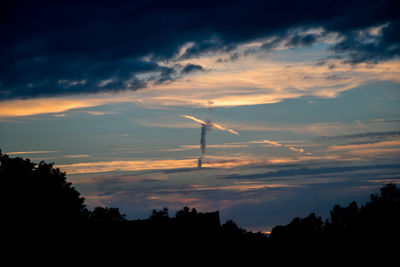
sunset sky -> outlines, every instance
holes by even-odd
[[[398,1],[364,1],[360,0],[334,1],[206,1],[118,1],[6,1],[1,7],[0,78],[0,148],[2,153],[29,158],[35,162],[54,162],[86,199],[88,207],[103,206],[116,207],[130,219],[148,218],[152,210],[168,206],[172,214],[186,205],[203,212],[219,210],[222,221],[232,219],[245,229],[269,232],[274,225],[289,223],[294,216],[307,216],[311,211],[326,217],[334,204],[346,205],[353,199],[361,204],[387,182],[400,183],[400,22]]]

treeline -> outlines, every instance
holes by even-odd
[[[37,164],[19,157],[13,158],[0,152],[0,195],[3,206],[2,215],[2,221],[6,228],[13,230],[16,234],[20,233],[39,232],[44,235],[48,233],[57,237],[67,237],[71,234],[79,233],[84,235],[88,238],[99,238],[103,240],[113,240],[130,238],[135,239],[174,239],[179,238],[187,240],[194,239],[222,239],[264,238],[261,233],[255,234],[240,228],[231,220],[221,226],[219,218],[219,212],[207,213],[202,213],[193,208],[185,207],[175,213],[175,217],[170,217],[167,207],[160,210],[153,210],[148,219],[140,220],[127,220],[125,215],[120,213],[119,208],[109,207],[96,207],[90,211],[85,204],[85,200],[66,178],[66,173],[62,172],[51,163],[41,162]]]
[[[343,207],[339,205],[335,205],[330,213],[330,217],[324,221],[322,218],[313,213],[303,218],[295,218],[287,225],[274,227],[271,233],[270,239],[277,242],[283,242],[293,244],[301,242],[305,240],[312,242],[321,242],[325,240],[332,242],[354,242],[383,239],[387,241],[394,240],[399,237],[400,229],[400,189],[394,184],[387,184],[380,189],[380,193],[372,194],[369,201],[360,207],[356,202],[352,202],[347,206]]]
[[[122,240],[149,240],[165,242],[179,240],[187,242],[198,241],[212,242],[217,241],[227,241],[232,244],[256,244],[263,248],[295,247],[300,248],[306,245],[316,248],[340,243],[344,247],[349,245],[382,244],[393,242],[398,245],[400,234],[400,189],[394,184],[388,184],[381,188],[379,193],[371,195],[369,201],[360,207],[355,201],[344,207],[335,204],[330,213],[330,217],[325,220],[313,213],[303,218],[294,218],[289,224],[274,227],[269,237],[259,232],[255,233],[241,228],[234,222],[230,220],[221,225],[218,212],[202,213],[193,208],[185,207],[178,211],[174,217],[170,217],[168,208],[153,210],[148,219],[138,220],[127,220],[125,215],[120,213],[119,208],[107,207],[96,207],[90,211],[85,204],[85,200],[66,178],[66,174],[50,164],[43,162],[36,164],[27,159],[10,157],[0,153],[0,164],[2,216],[3,228],[18,233],[36,232],[44,235],[48,233],[55,239],[65,238],[72,234],[79,233],[86,242],[90,240],[106,244],[116,243]]]

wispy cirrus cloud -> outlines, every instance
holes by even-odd
[[[64,155],[65,158],[72,158],[70,159],[79,158],[87,158],[91,157],[91,155],[85,154],[75,154],[71,155]]]
[[[152,87],[157,91],[157,95],[143,102],[165,105],[209,107],[211,97],[213,107],[230,107],[234,106],[268,104],[277,103],[283,100],[305,96],[313,96],[323,98],[330,98],[337,97],[340,93],[361,85],[369,81],[389,80],[399,82],[399,61],[380,63],[371,68],[367,65],[360,65],[355,68],[333,59],[330,65],[335,65],[334,70],[327,66],[316,67],[310,62],[274,62],[252,56],[248,56],[226,66],[214,67],[213,71],[198,74],[187,79],[182,79],[170,84],[164,84]],[[205,65],[213,66],[212,59],[199,59]],[[213,88],[212,94],[209,89]],[[138,92],[144,95],[145,92]]]
[[[387,141],[368,143],[351,144],[341,145],[337,145],[331,146],[330,145],[329,150],[333,151],[350,150],[370,149],[372,148],[391,147],[396,147],[400,148],[400,140],[393,140],[391,141]]]
[[[57,151],[51,150],[53,151],[41,150],[35,150],[33,151],[19,151],[3,152],[4,154],[13,155],[18,155],[35,154],[41,154],[56,153],[61,151]]]
[[[364,159],[392,158],[400,158],[400,141],[398,140],[379,141],[369,142],[363,142],[355,144],[337,145],[329,146],[327,150],[330,152],[337,153],[344,158],[346,157]]]
[[[277,103],[287,99],[298,98],[304,96],[311,96],[323,98],[335,98],[341,93],[371,81],[379,81],[388,80],[400,83],[400,76],[399,61],[394,60],[375,64],[372,68],[366,64],[361,64],[356,67],[349,66],[333,59],[329,63],[316,67],[314,63],[309,61],[297,62],[280,62],[251,55],[241,58],[228,65],[221,64],[217,67],[213,62],[214,58],[200,58],[196,59],[211,71],[190,73],[191,77],[174,80],[168,83],[149,83],[146,90],[133,92],[124,90],[110,93],[101,93],[81,95],[68,95],[28,99],[13,99],[0,101],[0,117],[13,117],[55,113],[61,116],[68,110],[89,108],[107,104],[130,103],[135,103],[147,108],[169,106],[207,107],[228,107]],[[85,111],[93,115],[105,115],[110,113],[98,111]],[[333,70],[330,66],[335,65]]]

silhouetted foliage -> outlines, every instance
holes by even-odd
[[[274,227],[269,238],[260,232],[256,233],[240,228],[234,221],[230,220],[221,225],[218,211],[214,212],[200,213],[194,208],[184,207],[176,213],[175,217],[171,218],[167,206],[159,210],[154,209],[148,219],[142,220],[127,220],[118,208],[96,207],[90,212],[84,204],[84,199],[71,183],[66,181],[66,174],[57,168],[53,168],[53,164],[42,162],[38,164],[32,163],[29,159],[13,158],[0,153],[0,193],[3,206],[2,213],[2,222],[10,226],[21,225],[31,231],[37,231],[41,225],[53,231],[47,231],[56,237],[65,236],[60,234],[54,235],[54,228],[61,232],[67,229],[78,229],[77,233],[94,243],[103,244],[115,244],[116,242],[130,240],[142,241],[146,240],[159,241],[177,240],[195,242],[205,241],[210,242],[219,241],[228,244],[262,244],[263,248],[281,247],[299,249],[335,247],[339,248],[357,245],[379,246],[398,243],[400,236],[400,189],[394,184],[388,184],[381,188],[379,193],[370,196],[370,201],[360,207],[353,201],[346,208],[336,204],[330,212],[330,216],[325,222],[313,212],[304,218],[296,217],[288,224]],[[29,228],[34,225],[35,229]]]
[[[336,204],[331,211],[329,218],[323,223],[321,218],[312,213],[307,218],[295,218],[287,225],[274,227],[270,237],[274,244],[283,243],[291,245],[296,244],[312,244],[317,247],[322,242],[326,245],[344,248],[356,245],[365,249],[370,248],[387,247],[392,244],[397,244],[400,234],[400,189],[394,184],[388,184],[380,189],[380,194],[372,194],[369,202],[359,208],[356,202],[351,202],[346,208]]]
[[[229,220],[225,222],[221,227],[222,238],[228,240],[235,240],[240,238],[244,236],[245,230],[242,229],[238,227],[236,223],[232,220]]]
[[[158,210],[154,209],[153,208],[152,213],[150,217],[150,220],[157,221],[161,221],[161,222],[169,219],[168,209],[167,207],[163,207],[163,209],[156,211]]]
[[[182,210],[177,211],[175,217],[178,218],[193,217],[197,215],[198,214],[196,209],[194,208],[193,207],[190,211],[190,208],[186,206],[181,209]]]
[[[53,163],[48,164],[42,161],[38,164],[32,163],[29,159],[15,158],[11,158],[7,155],[0,154],[0,161],[1,193],[2,202],[6,209],[8,214],[4,220],[9,222],[18,221],[24,221],[33,223],[62,224],[81,223],[87,220],[88,216],[88,211],[80,194],[70,183],[66,181],[66,174],[57,168],[53,168]]]
[[[58,168],[53,168],[53,163],[46,163],[42,161],[38,164],[33,163],[28,159],[24,159],[19,157],[13,158],[0,153],[0,172],[1,182],[0,193],[3,206],[3,222],[10,225],[14,225],[23,224],[27,227],[39,227],[49,229],[54,229],[60,226],[70,227],[81,226],[96,223],[115,223],[125,221],[124,215],[121,215],[117,208],[108,208],[96,207],[93,211],[89,211],[84,203],[85,200],[66,178],[66,174]]]
[[[355,226],[357,217],[360,211],[356,202],[352,201],[347,207],[342,207],[339,205],[334,206],[330,213],[330,219],[325,222],[325,229],[330,232],[331,235],[337,235],[346,234],[346,232],[352,231]]]
[[[266,241],[267,239],[266,235],[260,232],[256,232],[256,233],[240,228],[233,220],[227,220],[221,227],[221,240],[228,241],[242,241],[240,242],[247,241]]]
[[[93,211],[90,214],[90,220],[92,223],[107,224],[120,223],[126,221],[125,217],[126,215],[120,213],[119,209],[117,208],[99,207],[95,207]]]
[[[292,220],[288,225],[284,226],[278,226],[274,228],[271,234],[271,239],[276,240],[280,242],[289,242],[287,241],[293,242],[300,243],[306,240],[310,241],[319,238],[323,230],[323,222],[321,217],[316,217],[315,213],[311,213],[308,217],[302,218],[297,217]]]

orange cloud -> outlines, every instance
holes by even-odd
[[[358,144],[340,145],[331,146],[330,145],[329,150],[333,151],[344,150],[361,150],[375,148],[388,147],[386,146],[392,147],[396,147],[400,146],[400,141],[395,140],[393,141],[385,141],[373,143]]]
[[[374,149],[354,150],[347,153],[346,154],[347,156],[365,158],[388,158],[399,157],[400,155],[400,148],[381,148],[379,149]]]
[[[60,165],[55,166],[65,171],[69,174],[92,173],[104,172],[117,171],[136,171],[156,169],[159,170],[179,168],[188,168],[192,167],[197,166],[197,159],[184,159],[180,160],[149,160],[127,161],[117,161],[95,162],[79,163]]]
[[[113,103],[120,103],[129,102],[139,104],[148,108],[166,106],[222,107],[276,103],[286,99],[296,98],[309,95],[324,98],[336,97],[340,93],[370,81],[379,81],[388,80],[400,82],[400,60],[394,60],[380,63],[371,68],[363,63],[354,67],[332,59],[329,65],[335,65],[335,69],[331,69],[327,66],[315,67],[313,62],[282,62],[268,60],[257,55],[244,56],[237,60],[228,64],[214,64],[218,56],[215,55],[192,60],[191,64],[199,64],[211,71],[194,73],[185,78],[166,84],[148,84],[148,89],[115,93],[103,93],[81,96],[59,96],[61,97],[10,100],[0,101],[0,118],[56,113],[61,113],[73,109],[81,109]],[[97,111],[90,114],[99,115],[105,114]],[[174,64],[178,62],[171,62],[163,65]]]
[[[81,163],[63,164],[54,166],[70,174],[74,174],[95,173],[117,171],[132,171],[155,170],[163,170],[185,168],[197,168],[198,164],[198,158],[192,159],[153,160],[151,159],[143,160],[111,161],[91,162]],[[203,158],[202,168],[216,168],[223,169],[249,165],[257,165],[278,164],[302,162],[313,160],[327,160],[338,159],[337,157],[329,156],[312,156],[308,155],[283,157],[271,157],[267,158],[251,155],[233,154],[235,155],[223,156],[208,155]]]
[[[33,154],[40,154],[55,153],[60,151],[22,151],[20,152],[4,152],[4,154],[12,155],[16,155]]]
[[[112,103],[136,102],[136,95],[126,92],[122,93],[117,93],[113,94],[109,93],[96,94],[96,95],[55,97],[49,98],[19,99],[14,100],[0,101],[0,117],[8,117],[29,116],[43,114],[61,113],[69,110],[86,108],[104,105]],[[84,113],[95,115],[101,115],[112,114],[112,112],[86,111]],[[57,117],[62,117],[67,114],[58,114]]]

